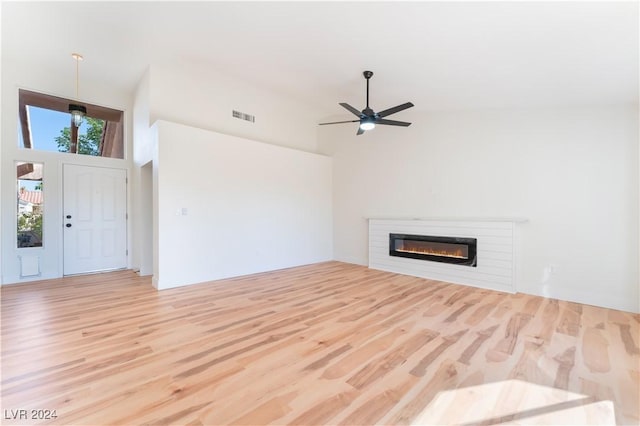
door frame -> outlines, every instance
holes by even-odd
[[[154,272],[154,257],[153,253],[154,243],[153,202],[153,162],[152,160],[140,166],[139,194],[138,203],[139,206],[137,223],[139,239],[138,245],[139,267],[139,274],[142,276],[152,276]]]

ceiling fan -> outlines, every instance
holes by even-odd
[[[343,107],[358,117],[360,118],[356,120],[339,121],[335,122],[319,123],[319,125],[324,125],[359,122],[360,124],[356,135],[362,135],[365,131],[373,129],[377,124],[399,126],[407,127],[412,123],[386,119],[382,118],[390,115],[414,106],[414,104],[409,102],[387,109],[377,113],[369,107],[369,79],[373,76],[373,71],[364,71],[363,74],[367,83],[366,103],[366,108],[360,112],[357,109],[346,103],[338,103]]]

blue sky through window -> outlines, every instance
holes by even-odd
[[[29,191],[33,191],[36,190],[36,186],[37,186],[41,183],[37,181],[23,180],[18,180],[18,188],[24,188]]]
[[[38,150],[58,152],[58,147],[55,138],[60,135],[61,131],[66,127],[70,127],[70,114],[61,112],[32,106],[28,106],[31,130],[32,145],[34,149]],[[86,134],[86,120],[81,126],[79,130],[79,134]],[[22,135],[20,131],[20,135],[21,146],[25,146],[22,143]]]

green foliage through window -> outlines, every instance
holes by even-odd
[[[99,155],[100,144],[105,121],[98,119],[89,117],[85,117],[87,128],[86,133],[78,134],[78,148],[77,152],[81,154],[97,156]],[[70,127],[65,127],[55,139],[58,147],[58,151],[63,152],[69,152],[70,150],[71,132]]]
[[[42,226],[43,220],[42,213],[31,213],[23,212],[18,215],[18,241],[19,247],[25,247],[42,246]]]

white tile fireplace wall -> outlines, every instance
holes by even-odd
[[[407,220],[399,219],[369,219],[369,268],[466,285],[514,293],[516,289],[515,282],[516,273],[517,233],[517,224],[525,219],[474,219],[464,220],[418,219]],[[477,238],[477,263],[475,267],[391,256],[389,252],[389,237],[390,233],[466,238]]]

